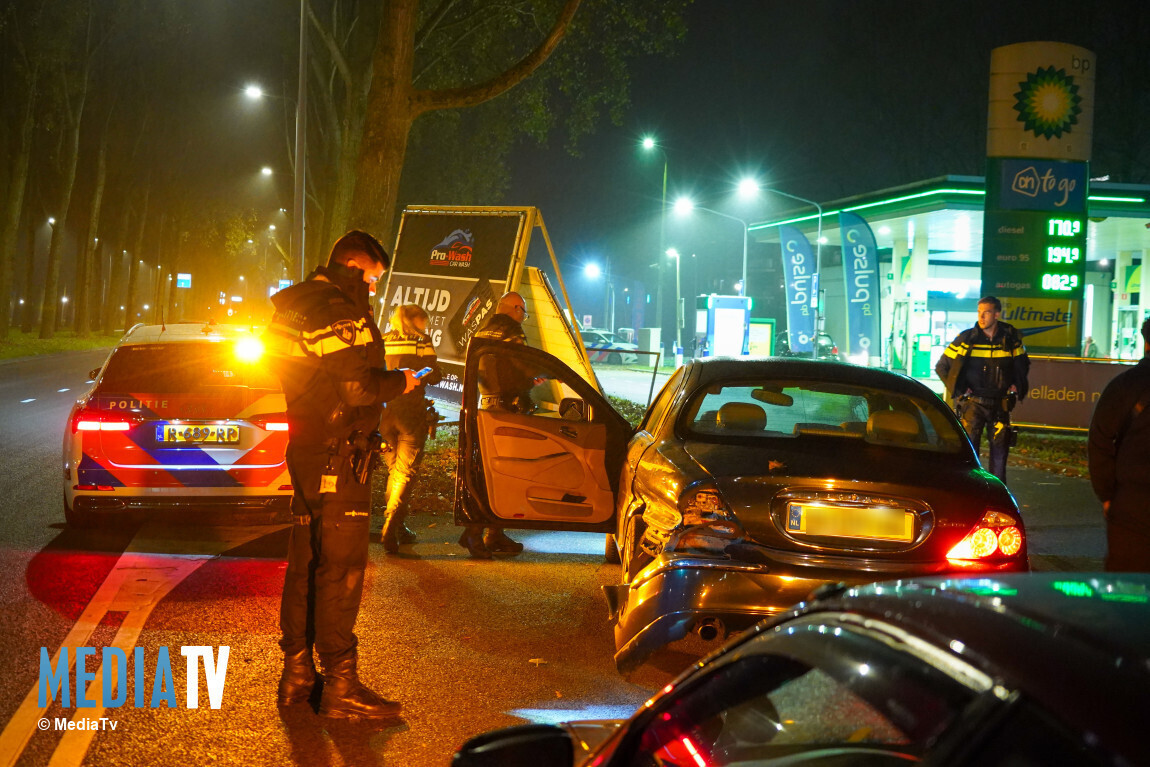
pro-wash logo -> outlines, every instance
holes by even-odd
[[[1072,131],[1072,127],[1078,123],[1078,115],[1082,112],[1081,105],[1082,99],[1073,76],[1067,75],[1064,69],[1056,69],[1052,66],[1028,74],[1024,82],[1019,83],[1020,89],[1015,95],[1016,101],[1014,108],[1019,114],[1018,120],[1024,123],[1025,129],[1040,137],[1050,138],[1059,137]]]
[[[471,264],[473,252],[473,236],[470,230],[456,229],[441,242],[432,248],[430,255],[430,265],[435,266],[445,266],[453,268],[468,268]]]

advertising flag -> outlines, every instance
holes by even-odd
[[[783,226],[779,228],[785,279],[785,295],[787,304],[788,333],[790,350],[794,352],[813,352],[814,334],[813,283],[816,267],[810,244],[803,233],[794,227]]]
[[[873,232],[863,218],[850,212],[839,213],[847,309],[847,356],[865,355],[876,357],[880,355],[880,297],[877,247]]]

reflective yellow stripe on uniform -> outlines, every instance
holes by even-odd
[[[393,355],[416,355],[420,353],[420,344],[418,340],[413,338],[394,339],[389,337],[385,337],[386,354],[390,356]]]
[[[1010,351],[993,347],[989,348],[985,347],[976,346],[971,348],[969,353],[971,357],[988,358],[1009,358],[1015,355]]]
[[[968,351],[970,347],[966,344],[953,344],[948,345],[944,352],[945,356],[949,357],[953,359],[965,355]]]
[[[319,357],[356,346],[365,346],[373,342],[367,319],[341,320],[318,330],[300,334],[300,345],[305,352]]]

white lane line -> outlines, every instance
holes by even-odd
[[[169,592],[202,565],[235,547],[283,528],[286,525],[213,528],[202,532],[212,536],[212,540],[190,540],[180,537],[184,531],[146,526],[139,531],[90,601],[61,645],[69,648],[69,680],[74,674],[75,648],[85,646],[107,611],[123,611],[127,613],[112,643],[129,657],[150,613]],[[38,679],[0,735],[0,767],[11,767],[19,759],[47,709],[38,706]],[[69,730],[61,739],[49,764],[55,767],[73,767],[81,764],[96,732],[95,728],[88,730]],[[106,709],[98,705],[94,708],[76,709],[71,720],[99,720]],[[102,690],[103,669],[102,665],[88,689]],[[60,650],[51,659],[52,668],[58,667]]]
[[[57,393],[62,393],[70,391],[70,388],[62,388],[57,390]]]
[[[31,398],[27,399],[21,400],[21,404],[25,404],[30,403],[36,401],[36,398]]]

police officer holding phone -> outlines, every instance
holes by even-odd
[[[367,558],[371,498],[372,434],[377,430],[384,402],[416,389],[419,383],[412,370],[384,370],[382,338],[371,314],[369,298],[391,259],[374,236],[354,230],[340,238],[333,247],[327,265],[319,267],[304,281],[274,295],[275,315],[263,339],[285,393],[289,426],[287,461],[294,491],[291,506],[293,519],[280,616],[284,665],[278,689],[278,705],[288,706],[309,700],[316,678],[312,644],[322,663],[323,685],[319,714],[330,717],[383,719],[398,716],[402,704],[382,698],[360,682],[357,673],[357,638],[353,631],[360,604]]]
[[[398,553],[400,544],[415,543],[415,534],[404,525],[409,484],[422,458],[429,432],[428,419],[429,405],[421,388],[400,396],[388,403],[382,429],[383,436],[390,449],[384,454],[389,470],[387,489],[388,494],[384,525],[381,534],[381,543],[388,554]],[[389,330],[383,337],[386,363],[389,368],[408,368],[417,370],[416,376],[426,385],[436,385],[442,378],[433,344],[427,334],[429,318],[424,308],[414,304],[396,306],[392,314]]]

